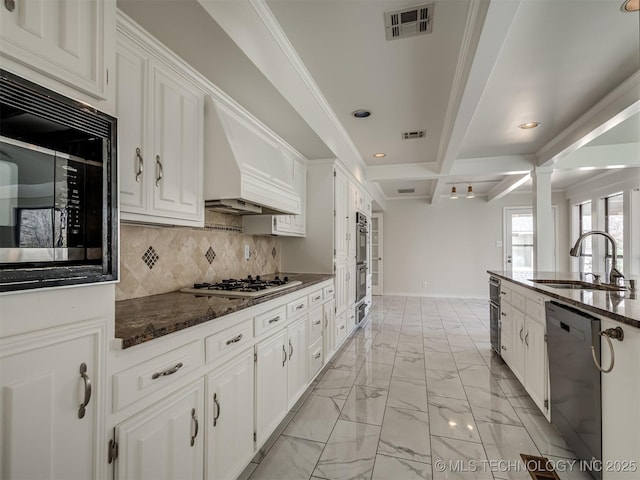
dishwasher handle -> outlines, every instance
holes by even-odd
[[[609,346],[611,357],[609,368],[603,369],[598,360],[596,354],[594,346],[591,346],[591,351],[593,360],[595,365],[601,373],[609,373],[613,370],[615,363],[615,355],[613,345],[611,341],[612,338],[622,342],[624,338],[624,332],[621,327],[615,327],[600,332],[599,335],[603,337],[607,342]]]

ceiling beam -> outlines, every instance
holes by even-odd
[[[453,177],[469,177],[469,181],[478,176],[487,177],[501,175],[515,175],[528,172],[535,167],[535,158],[530,155],[506,155],[500,156],[464,159],[456,160],[448,174],[439,172],[435,163],[402,164],[392,164],[366,167],[365,178],[371,182],[397,180],[418,180],[449,179]]]
[[[640,111],[640,70],[638,70],[620,85],[592,107],[567,128],[539,150],[536,154],[538,161],[538,166],[552,166],[573,153],[607,131],[636,114]]]
[[[484,16],[484,22],[480,21],[483,15],[486,2],[472,2],[467,24],[463,45],[459,59],[440,144],[438,159],[441,166],[440,172],[444,174],[450,173],[474,114],[480,101],[521,2],[517,0],[508,2],[490,2]],[[431,203],[435,205],[446,186],[444,180],[438,180],[432,193]]]
[[[516,190],[518,188],[529,181],[531,177],[530,173],[522,175],[515,175],[504,178],[500,183],[492,188],[487,194],[487,201],[490,202],[501,198]]]
[[[640,143],[628,143],[624,144],[589,146],[580,149],[570,155],[566,156],[554,164],[553,168],[559,170],[585,168],[638,167],[640,166]]]

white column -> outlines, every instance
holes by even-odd
[[[534,269],[538,271],[555,271],[555,238],[554,223],[551,190],[551,177],[552,169],[545,167],[536,167],[531,173],[533,184],[532,200],[533,216]]]
[[[627,276],[640,274],[640,242],[636,239],[640,239],[640,188],[634,188],[625,191],[624,198],[624,266],[623,273]],[[635,243],[631,242],[634,238]]]

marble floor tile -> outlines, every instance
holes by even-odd
[[[347,421],[338,420],[312,475],[325,479],[332,480],[369,479],[372,475],[381,428],[377,426]]]
[[[530,477],[523,464],[521,459],[520,454],[539,456],[540,454],[536,446],[524,427],[511,425],[478,422],[478,426],[483,445],[485,446],[485,451],[489,460],[498,463],[497,470],[494,470],[494,477],[504,479],[517,479],[530,480]]]
[[[259,463],[267,456],[274,445],[277,441],[288,424],[294,417],[296,412],[289,412],[275,430],[265,442],[261,448],[257,451],[251,461],[251,462],[255,463]]]
[[[576,458],[576,454],[563,438],[553,424],[550,424],[539,410],[534,411],[529,409],[516,408],[516,412],[527,431],[542,454],[568,458]]]
[[[415,410],[408,410],[392,407],[388,407],[385,412],[377,453],[426,463],[431,462],[431,452],[429,430],[429,413]]]
[[[382,425],[388,393],[388,388],[382,388],[359,385],[355,385],[352,389],[343,407],[339,418],[343,420],[365,423],[373,425]]]
[[[514,425],[522,425],[520,419],[495,380],[492,387],[465,386],[465,390],[475,419],[478,421],[491,422]]]
[[[369,351],[365,359],[365,363],[373,363],[381,365],[386,365],[393,366],[395,359],[395,348],[391,348],[387,346],[376,346],[374,345]]]
[[[458,369],[452,354],[447,352],[433,352],[425,350],[425,365],[427,370],[437,370],[457,372]]]
[[[331,368],[356,372],[359,371],[364,362],[366,357],[366,353],[355,353],[351,350],[344,350],[346,351],[339,352],[333,357],[332,362]]]
[[[396,377],[392,377],[387,402],[387,406],[408,409],[424,411],[428,411],[427,392],[425,380]]]
[[[492,480],[493,476],[482,444],[478,443],[450,438],[436,436],[432,436],[431,439],[433,474],[434,479],[441,480],[465,479]]]
[[[515,378],[499,378],[497,381],[512,406],[521,408],[537,410],[538,408],[519,381]]]
[[[283,433],[285,435],[326,443],[346,401],[332,398],[311,395],[289,423]]]
[[[372,344],[372,348],[387,348],[395,350],[397,347],[399,339],[399,334],[380,331],[374,338]]]
[[[474,347],[473,349],[468,349],[461,351],[454,351],[452,348],[452,352],[455,360],[459,367],[462,364],[468,364],[485,365],[485,361],[477,351]]]
[[[430,337],[424,337],[424,350],[427,352],[433,352],[450,353],[451,351],[448,341],[444,338],[432,336]]]
[[[458,373],[449,371],[430,370],[426,370],[427,391],[429,395],[453,398],[465,400],[467,399],[463,386]]]
[[[424,352],[423,345],[418,343],[413,344],[407,343],[399,344],[396,351],[397,355],[405,357],[413,357],[420,358],[424,357]]]
[[[364,385],[384,388],[388,388],[391,379],[393,368],[391,365],[378,364],[365,362],[359,372],[355,382],[356,385]]]
[[[432,396],[428,396],[429,404],[429,416],[430,420],[431,434],[446,437],[477,442],[481,441],[469,404],[466,400]]]
[[[313,394],[321,396],[330,397],[338,399],[346,399],[356,379],[356,372],[343,370],[329,369],[315,387]]]
[[[458,370],[463,385],[468,386],[480,386],[478,387],[488,386],[496,381],[488,367],[484,364],[480,365],[470,364],[460,364]]]
[[[593,480],[593,477],[575,460],[549,455],[543,455],[550,461],[561,480]]]
[[[501,358],[494,354],[491,358],[487,365],[490,370],[492,375],[496,378],[516,378],[514,374],[506,364]]]
[[[399,345],[404,344],[417,344],[421,346],[423,345],[423,337],[421,332],[419,333],[413,333],[409,334],[405,333],[400,333],[399,340]]]
[[[424,380],[425,378],[424,358],[416,358],[396,356],[392,376],[396,377],[413,378]]]
[[[281,478],[307,480],[313,471],[323,450],[324,444],[303,439],[281,435],[267,456],[255,470],[251,476],[251,480],[271,480],[277,478]]]
[[[422,463],[400,458],[386,456],[384,455],[377,455],[371,480],[432,480],[432,468],[430,464]]]

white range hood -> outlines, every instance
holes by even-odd
[[[206,105],[204,175],[204,196],[206,209],[235,214],[300,214],[302,202],[299,195],[294,189],[294,159],[291,153],[263,127],[251,119],[208,97]]]

